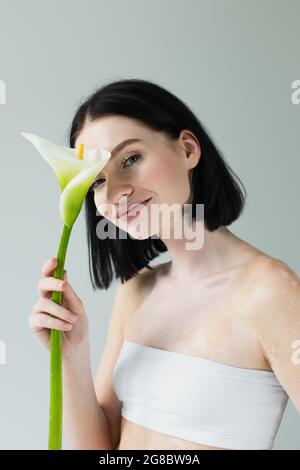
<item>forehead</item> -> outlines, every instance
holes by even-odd
[[[95,148],[102,148],[111,152],[119,143],[127,139],[135,138],[144,140],[148,140],[151,136],[153,132],[134,119],[121,116],[105,116],[92,121],[86,122],[83,128],[76,138],[75,145],[76,149],[82,143],[87,150]]]

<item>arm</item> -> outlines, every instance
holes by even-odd
[[[63,395],[64,399],[63,414],[63,425],[71,444],[74,449],[111,449],[111,441],[105,415],[97,402],[91,377],[87,317],[83,303],[67,279],[67,272],[64,273],[64,286],[53,276],[57,259],[51,259],[45,263],[42,269],[42,277],[37,285],[41,295],[28,318],[29,326],[46,348],[50,350],[50,329],[54,328],[61,331],[62,339]],[[63,291],[62,306],[50,299],[51,292],[58,290]]]
[[[286,264],[279,260],[273,258],[259,267],[257,279],[258,280],[256,292],[257,308],[256,325],[262,350],[274,373],[294,404],[300,415],[300,280],[296,273]]]
[[[106,416],[97,401],[92,377],[91,368],[89,346],[88,341],[71,356],[63,359],[63,395],[64,399],[63,412],[63,416],[64,430],[67,436],[71,449],[103,449],[108,450],[113,448],[108,428]]]
[[[116,294],[113,306],[111,318],[108,327],[107,336],[94,381],[91,372],[89,345],[87,341],[75,354],[63,361],[64,425],[72,449],[99,449],[112,450],[117,448],[120,440],[121,408],[121,403],[115,393],[113,383],[113,371],[123,343],[124,335],[125,316],[134,310],[142,298],[141,279],[134,277],[124,283],[117,286]],[[145,267],[138,271],[142,274],[147,271]]]
[[[116,294],[112,311],[111,319],[109,324],[106,342],[104,348],[97,370],[94,382],[95,389],[98,402],[107,419],[113,449],[117,449],[121,437],[120,433],[121,423],[121,403],[114,391],[113,378],[114,367],[120,353],[124,338],[124,332],[126,319],[137,307],[142,298],[142,278],[133,277],[124,283],[117,286]],[[147,268],[143,268],[138,272],[142,275],[147,272]]]

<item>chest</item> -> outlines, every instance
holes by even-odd
[[[239,367],[271,370],[263,355],[253,320],[255,316],[251,312],[244,287],[238,280],[238,273],[234,271],[206,281],[187,280],[176,284],[160,276],[145,293],[143,300],[135,310],[127,315],[124,333],[125,339],[157,348],[201,357]]]

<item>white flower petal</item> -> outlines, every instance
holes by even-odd
[[[86,168],[87,164],[84,160],[80,160],[72,150],[61,146],[56,145],[45,139],[36,135],[22,132],[21,135],[30,141],[55,172],[61,188],[62,192],[67,184],[83,170]]]
[[[104,167],[109,159],[109,158],[102,159],[102,160],[95,163],[87,168],[69,182],[60,196],[60,203],[59,205],[60,215],[63,221],[67,226],[71,227],[77,218],[83,204],[86,194],[94,179]]]
[[[30,141],[53,169],[58,179],[61,189],[59,209],[62,220],[67,226],[71,227],[77,218],[80,211],[87,192],[94,179],[104,167],[111,156],[110,152],[104,149],[98,149],[84,150],[84,159],[79,159],[77,155],[77,149],[60,146],[56,145],[49,141],[36,135],[22,132],[21,135]]]
[[[108,160],[111,156],[110,152],[104,149],[100,149],[94,148],[96,149],[86,150],[84,152],[84,159],[87,163],[89,165],[93,164],[100,161],[104,161]]]

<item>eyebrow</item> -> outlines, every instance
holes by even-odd
[[[132,139],[128,139],[120,143],[112,150],[111,155],[113,158],[118,153],[126,146],[133,143],[139,142],[143,141],[141,139],[133,138]]]

